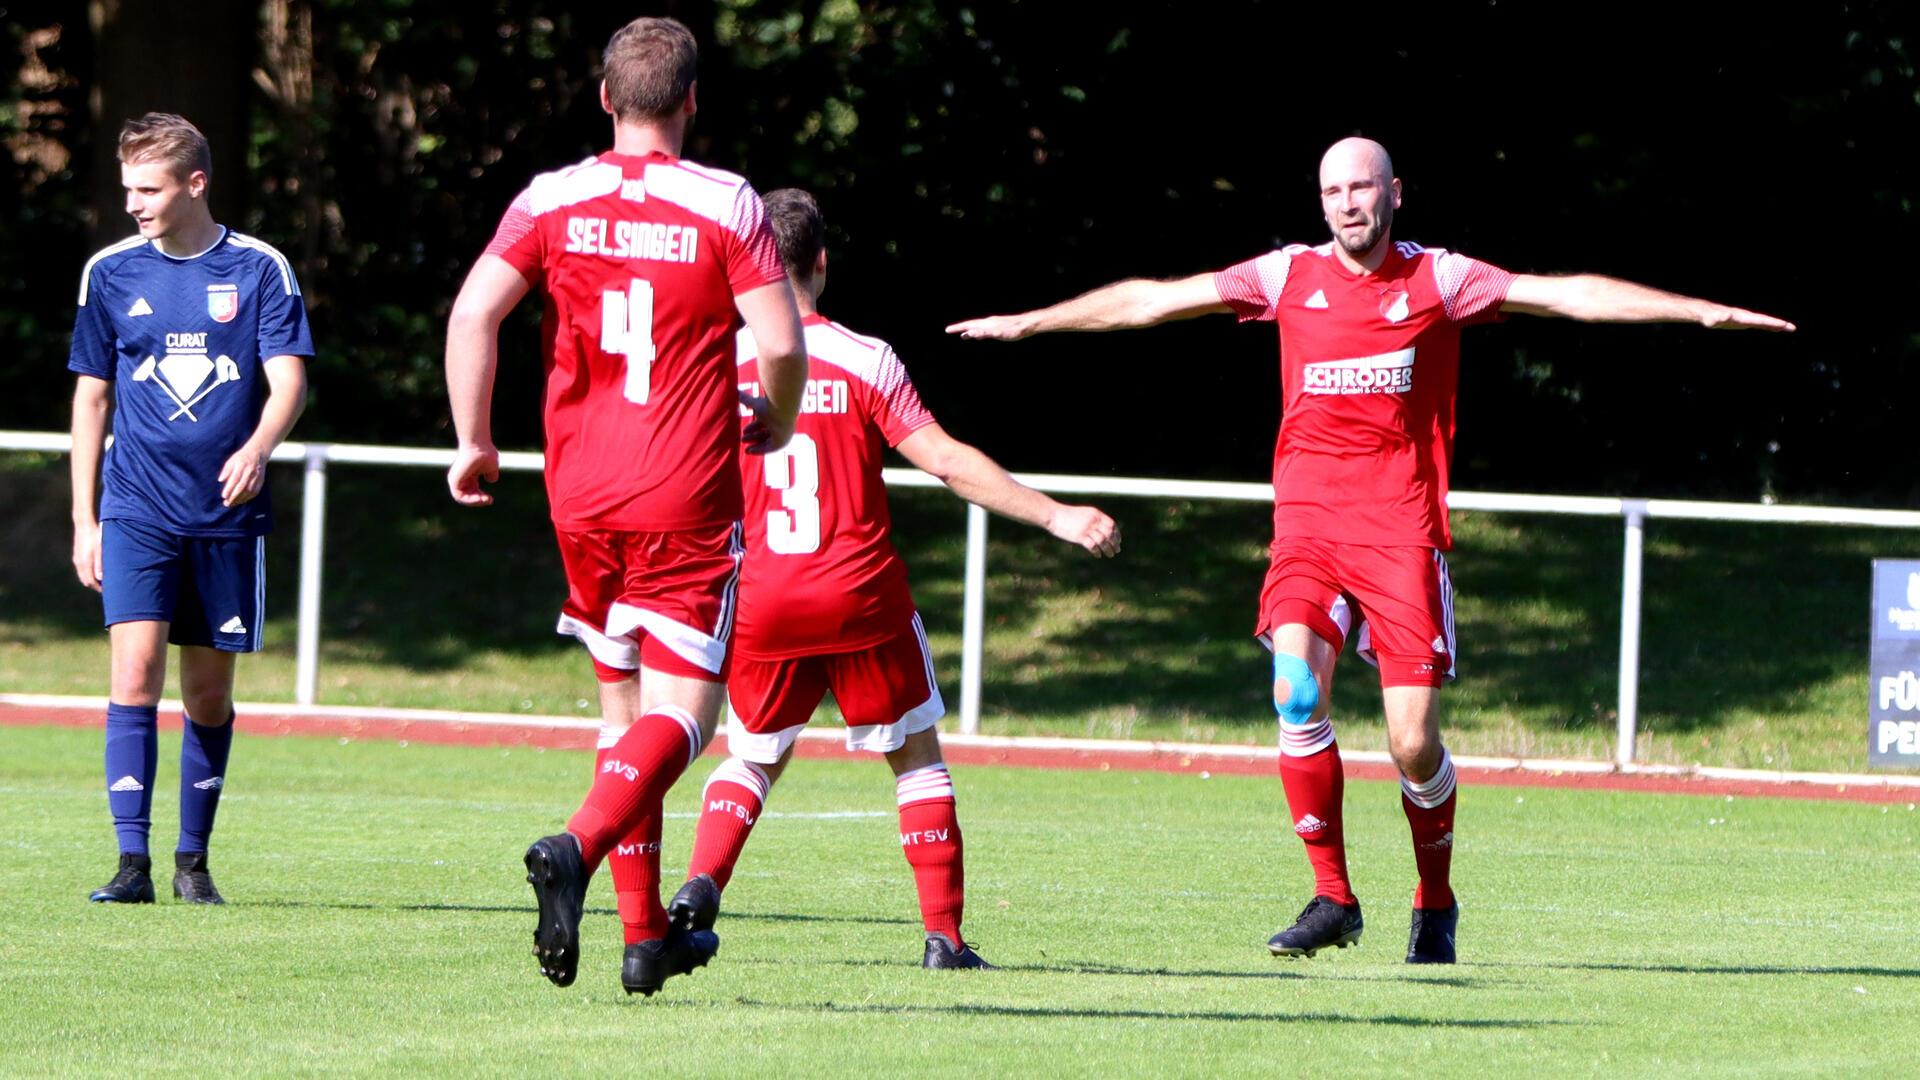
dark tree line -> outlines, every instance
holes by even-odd
[[[896,343],[936,412],[1019,468],[1260,478],[1276,422],[1277,380],[1271,331],[1212,320],[1131,335],[1052,338],[1000,348],[944,340],[939,328],[956,317],[1047,302],[1121,276],[1172,276],[1225,265],[1285,240],[1321,241],[1313,172],[1326,142],[1359,131],[1388,143],[1408,190],[1396,234],[1531,272],[1600,271],[1789,316],[1804,328],[1791,338],[1521,320],[1468,335],[1456,482],[1462,487],[1906,504],[1919,497],[1910,455],[1916,348],[1912,134],[1920,125],[1911,8],[1894,2],[1802,3],[1758,20],[1747,8],[1435,4],[1369,15],[1280,3],[1214,5],[725,0],[568,11],[523,0],[207,0],[191,5],[47,0],[5,12],[5,177],[0,179],[0,426],[45,429],[65,424],[65,342],[79,266],[103,240],[123,235],[110,142],[121,117],[152,107],[187,112],[213,136],[222,217],[278,245],[299,264],[321,345],[303,437],[424,444],[448,442],[438,356],[446,306],[504,206],[534,172],[593,153],[608,135],[594,98],[596,52],[617,24],[643,10],[675,13],[702,39],[701,110],[689,156],[749,175],[762,190],[799,183],[820,194],[834,231],[829,314]],[[509,338],[498,428],[504,445],[536,445],[538,370],[530,309]]]

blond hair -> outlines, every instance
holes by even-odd
[[[196,170],[211,177],[212,168],[210,147],[204,135],[191,123],[177,114],[150,112],[124,123],[118,142],[118,160],[125,164],[163,162],[173,166],[178,176],[184,178]]]

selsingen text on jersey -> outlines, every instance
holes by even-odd
[[[845,414],[849,412],[849,386],[846,380],[809,379],[804,390],[800,410],[800,414]],[[738,389],[756,398],[762,395],[760,382],[741,382]],[[739,414],[744,418],[752,415],[752,411],[743,405]]]
[[[567,239],[564,249],[566,253],[609,256],[619,258],[684,263],[695,263],[698,246],[698,232],[696,227],[624,220],[612,221],[596,217],[568,217],[566,231]]]

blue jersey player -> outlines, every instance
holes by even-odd
[[[300,290],[287,260],[272,247],[215,223],[206,200],[212,161],[204,135],[182,117],[152,112],[125,124],[117,145],[127,209],[140,232],[95,254],[82,273],[69,367],[78,377],[72,417],[73,561],[80,583],[101,592],[111,645],[111,688],[106,720],[105,780],[121,853],[117,875],[89,897],[96,902],[152,903],[148,833],[157,762],[156,709],[164,687],[168,643],[180,646],[181,696],[185,705],[174,895],[190,903],[222,903],[207,869],[207,848],[232,742],[234,657],[259,649],[264,610],[263,537],[273,524],[265,477],[269,454],[287,436],[306,399],[304,363],[314,351]],[[110,401],[114,440],[104,448]]]

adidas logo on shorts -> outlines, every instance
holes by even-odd
[[[235,615],[220,627],[218,632],[224,634],[244,634],[248,631],[239,616]]]

